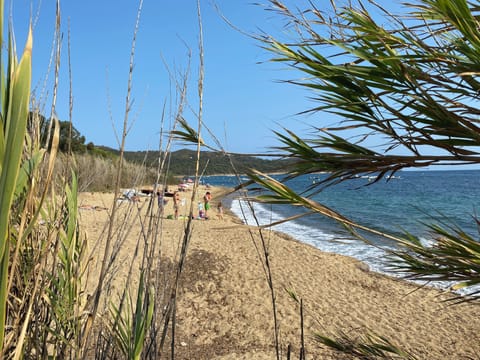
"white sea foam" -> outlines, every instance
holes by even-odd
[[[393,276],[401,277],[403,274],[389,272],[386,264],[387,253],[379,248],[368,245],[359,240],[324,231],[322,229],[300,224],[294,221],[287,222],[273,226],[272,229],[289,235],[303,242],[314,246],[322,251],[339,254],[355,258],[367,264],[372,271],[386,274]],[[246,202],[239,200],[234,200],[231,205],[232,212],[249,225],[257,225],[255,218],[257,219],[259,225],[265,225],[282,220],[281,215],[266,206],[257,203],[253,204],[255,216]],[[445,282],[430,282],[429,285],[439,288],[446,289],[450,288],[452,284]],[[468,291],[458,291],[458,293],[465,295],[476,289],[471,289]],[[427,239],[422,238],[422,242],[431,243]]]
[[[386,253],[380,249],[366,245],[361,241],[351,238],[345,237],[325,231],[319,228],[300,224],[294,221],[289,221],[272,227],[272,229],[289,235],[303,242],[314,246],[322,251],[339,254],[352,257],[366,263],[373,271],[382,272],[386,272],[384,261]],[[282,220],[281,215],[272,210],[268,207],[260,204],[253,204],[255,216],[248,205],[243,200],[236,200],[232,202],[231,210],[248,225],[257,225],[255,218],[257,219],[259,225],[267,225]]]
[[[478,225],[472,218],[464,215],[479,207],[476,201],[480,196],[480,187],[477,182],[479,171],[450,171],[406,172],[401,175],[401,180],[387,183],[379,182],[375,186],[357,187],[360,183],[346,182],[327,189],[311,198],[331,207],[360,223],[372,226],[380,226],[379,230],[387,232],[407,231],[420,237],[423,245],[431,245],[429,230],[424,224],[441,222],[458,226],[467,233],[478,239]],[[384,273],[387,269],[386,254],[380,250],[356,240],[349,239],[348,234],[325,219],[307,218],[282,224],[274,228],[322,250],[354,257],[368,264],[372,270]],[[262,224],[281,220],[284,212],[289,213],[291,209],[264,207],[255,205],[256,215]],[[304,191],[312,182],[311,176],[302,176],[289,182],[289,186],[296,191]],[[223,186],[232,186],[232,177],[219,177],[216,181]],[[234,201],[232,205],[233,212],[243,219],[239,201]],[[255,224],[252,215],[244,205],[246,223]],[[450,288],[451,284],[443,283],[430,283],[429,285],[444,288]],[[388,245],[388,242],[374,238],[382,247]],[[471,288],[458,293],[469,293],[479,288]],[[432,216],[438,212],[442,217]],[[393,274],[389,275],[403,276],[401,274]],[[280,214],[274,210],[281,210]]]

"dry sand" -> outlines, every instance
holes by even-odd
[[[314,333],[331,336],[341,331],[354,337],[365,333],[367,328],[387,338],[419,359],[480,359],[480,306],[471,304],[452,305],[444,301],[451,298],[451,294],[430,288],[419,288],[409,283],[371,272],[356,260],[340,255],[325,253],[275,232],[264,230],[263,235],[268,248],[276,300],[282,356],[285,360],[287,346],[292,345],[292,358],[299,358],[300,332],[299,305],[289,296],[286,289],[294,291],[304,304],[304,327],[307,359],[334,359],[349,358],[335,353],[316,342],[313,337]],[[194,220],[187,258],[181,281],[177,312],[176,337],[176,359],[275,359],[271,297],[263,265],[258,254],[262,253],[259,231],[243,224],[227,211],[223,220],[217,219],[215,205],[208,220]],[[118,227],[126,225],[113,267],[112,290],[106,293],[110,297],[123,283],[135,284],[137,280],[127,280],[128,264],[133,260],[137,244],[141,253],[143,246],[141,220],[147,210],[149,198],[141,198],[140,202],[133,204],[124,203],[120,206]],[[87,234],[91,256],[91,283],[97,278],[104,244],[104,230],[113,199],[113,194],[83,193],[80,197],[80,222]],[[186,221],[162,219],[161,225],[161,257],[175,262]],[[165,216],[173,213],[171,200],[165,209]],[[212,190],[214,206],[221,188]],[[189,207],[189,201],[180,211],[186,213]],[[181,195],[188,200],[192,193],[186,192]],[[205,189],[200,188],[199,197],[203,196]]]

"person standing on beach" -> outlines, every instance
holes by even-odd
[[[180,195],[178,191],[175,191],[173,197],[174,218],[175,219],[177,220],[178,218],[180,202]]]
[[[219,201],[217,204],[217,217],[222,220],[224,219],[223,214],[223,206],[222,201]]]
[[[208,210],[210,209],[211,193],[208,191],[207,191],[203,198],[204,202],[204,218],[207,219],[208,219]]]
[[[204,217],[204,206],[202,202],[198,202],[198,219],[203,219]]]
[[[164,196],[163,192],[161,189],[157,191],[157,200],[159,212],[159,216],[162,217],[164,212],[164,208],[168,201]]]
[[[164,207],[163,200],[163,194],[161,190],[157,190],[157,203],[160,216],[164,215],[163,214]]]

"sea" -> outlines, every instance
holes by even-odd
[[[445,224],[460,228],[476,239],[480,238],[475,216],[479,210],[480,192],[480,170],[427,170],[423,171],[401,171],[388,178],[374,182],[372,177],[361,177],[349,180],[327,188],[314,195],[312,199],[340,213],[355,222],[386,233],[401,235],[407,232],[416,236],[427,242],[433,239],[427,224]],[[350,256],[368,264],[371,270],[395,276],[404,275],[391,271],[387,254],[383,249],[394,249],[396,245],[390,240],[376,236],[369,237],[375,246],[369,245],[357,239],[343,226],[334,220],[317,214],[304,216],[275,226],[271,229],[285,233],[304,243],[309,244],[323,251]],[[307,211],[301,208],[288,205],[269,205],[254,203],[255,216],[261,225],[272,223]],[[284,183],[299,194],[305,191],[313,184],[320,182],[328,176],[326,174],[302,175]],[[230,210],[247,224],[256,225],[255,219],[249,208],[241,197],[234,197],[230,203]],[[233,187],[248,179],[235,176],[205,176],[202,181],[211,185]],[[429,283],[429,285],[445,288],[451,285],[446,283]],[[270,175],[280,181],[284,175]]]

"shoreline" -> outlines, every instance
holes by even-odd
[[[420,288],[403,280],[365,270],[360,261],[346,256],[323,252],[313,246],[280,232],[264,229],[263,236],[269,253],[281,338],[281,348],[285,353],[287,344],[291,344],[294,357],[299,353],[300,323],[298,303],[292,299],[289,292],[294,292],[304,303],[304,325],[307,357],[319,359],[339,358],[335,353],[316,342],[313,335],[317,332],[332,337],[340,330],[354,337],[365,334],[368,329],[391,340],[403,349],[411,352],[420,359],[453,359],[474,358],[480,351],[480,345],[477,341],[480,325],[475,319],[480,319],[480,309],[473,304],[452,305],[445,301],[452,296],[436,289]],[[192,235],[182,277],[178,301],[176,354],[178,359],[274,359],[272,307],[271,295],[260,260],[262,245],[258,230],[244,224],[229,210],[224,212],[224,219],[196,220],[192,222]],[[162,257],[175,261],[184,221],[163,219],[162,224]],[[95,240],[100,233],[107,211],[81,211],[81,224],[87,227],[91,245],[102,240]],[[131,259],[141,228],[137,217],[132,219],[132,230],[120,249],[117,261],[122,265]],[[87,203],[100,206],[113,198],[107,194],[82,194],[79,205]],[[216,194],[221,193],[223,189],[212,187],[213,197],[212,215],[215,215]],[[170,202],[166,208],[165,217],[172,211]],[[118,272],[115,279],[121,279],[124,274]],[[205,189],[200,187],[197,194],[202,195]]]
[[[357,257],[351,254],[346,254],[339,251],[322,249],[307,239],[305,240],[286,230],[276,229],[275,227],[271,230],[277,232],[281,236],[293,241],[296,241],[304,245],[309,246],[316,250],[326,253],[344,256],[360,263],[362,268],[366,271],[388,277],[397,281],[403,281],[418,287],[424,287],[439,291],[456,296],[461,295],[467,297],[469,293],[461,290],[457,291],[451,289],[451,285],[440,283],[442,282],[414,280],[407,279],[400,274],[394,271],[389,271],[381,267],[385,265],[380,262],[376,264],[370,264],[368,260]],[[241,223],[246,225],[245,221],[240,218],[234,211],[230,209],[232,216],[236,217]],[[371,249],[370,246],[357,239],[351,240],[361,245]],[[336,240],[324,239],[322,241],[327,243]],[[382,250],[386,256],[388,252],[382,249]],[[262,207],[262,204],[254,204]]]
[[[392,272],[382,271],[373,268],[366,262],[353,256],[343,254],[331,251],[325,251],[320,249],[313,244],[304,241],[288,233],[279,230],[271,229],[270,231],[274,232],[279,238],[299,244],[303,246],[309,247],[314,251],[318,251],[324,254],[331,254],[335,256],[341,256],[346,258],[355,263],[359,269],[374,276],[380,276],[395,281],[403,282],[407,285],[416,288],[425,288],[445,294],[455,296],[462,295],[448,288],[426,282],[422,284],[420,281],[416,281],[403,278],[402,276]],[[246,224],[241,218],[230,209],[229,210],[229,214],[241,224],[245,226],[252,226]],[[257,229],[253,225],[252,228]]]

